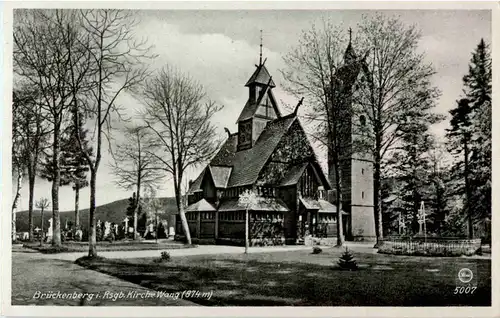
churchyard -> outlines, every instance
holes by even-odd
[[[92,260],[81,258],[76,263],[90,269],[116,277],[156,291],[173,292],[185,290],[196,290],[202,293],[212,293],[210,299],[201,297],[189,299],[201,305],[214,306],[370,306],[445,306],[460,305],[483,306],[491,304],[491,261],[487,259],[463,257],[421,257],[377,254],[373,251],[353,252],[359,269],[355,271],[340,270],[336,264],[343,250],[336,248],[324,248],[320,254],[311,254],[312,249],[282,252],[278,251],[244,254],[197,255],[181,257],[173,257],[168,261],[159,262],[160,252],[156,258],[116,259],[97,258]],[[471,293],[465,294],[455,290],[457,285],[457,272],[461,266],[472,266],[477,269],[477,288]]]

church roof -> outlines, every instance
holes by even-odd
[[[235,187],[254,184],[257,180],[261,171],[278,145],[282,138],[288,131],[291,125],[299,118],[293,113],[269,122],[256,141],[254,146],[248,149],[237,151],[237,133],[231,134],[219,151],[211,161],[209,165],[192,184],[189,191],[191,193],[198,191],[206,171],[210,171],[217,187],[222,187],[225,183],[225,188]],[[300,164],[290,169],[280,185],[286,185],[293,184],[301,175],[307,164]],[[319,169],[319,176],[325,184],[329,184],[319,164],[314,168]]]
[[[317,200],[309,198],[300,198],[299,200],[302,205],[307,209],[312,210],[317,210],[319,214],[320,213],[337,213],[337,206],[325,200],[321,199]],[[347,215],[348,213],[342,210],[343,211],[341,211],[343,215]]]
[[[304,162],[294,166],[288,170],[287,174],[286,174],[281,182],[280,186],[285,186],[292,185],[296,184],[304,172],[309,163],[308,162]]]
[[[216,211],[215,207],[204,199],[202,199],[192,204],[186,208],[186,212],[198,212],[200,211],[205,212]]]
[[[287,212],[291,211],[281,199],[277,198],[257,198],[257,202],[251,204],[248,208],[253,211],[268,211]],[[228,212],[246,210],[246,207],[239,204],[239,198],[234,198],[222,201],[218,209],[219,212],[230,211]]]
[[[355,52],[351,42],[349,42],[348,46],[344,54],[344,60],[348,63],[355,61],[357,58],[357,56]]]
[[[256,69],[250,78],[245,85],[245,86],[249,86],[252,84],[256,83],[264,85],[268,85],[270,79],[271,79],[270,84],[271,87],[276,87],[276,86],[264,64],[260,64]]]
[[[258,98],[254,103],[251,99],[248,100],[238,118],[237,122],[243,121],[247,119],[252,118],[255,114],[261,103],[263,98],[265,97],[267,93],[264,89]],[[279,108],[273,105],[275,111],[277,115],[277,117],[281,117],[281,113],[279,110]],[[268,92],[271,94],[271,98],[275,99],[271,92]]]
[[[233,170],[227,186],[232,187],[252,184],[256,182],[260,172],[277,146],[279,142],[290,126],[298,117],[288,115],[268,123],[266,127],[257,140],[252,148],[246,149],[247,150],[236,151],[236,146],[234,149],[235,154],[231,163]]]
[[[210,172],[216,188],[225,188],[229,179],[230,175],[231,175],[232,167],[224,166],[209,166]]]
[[[204,169],[200,174],[192,183],[189,188],[189,193],[195,192],[197,191],[201,191],[201,185],[203,178],[205,174],[206,169]]]

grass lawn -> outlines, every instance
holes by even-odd
[[[112,242],[102,241],[97,243],[97,251],[123,251],[146,250],[156,250],[175,249],[193,247],[187,245],[171,242],[163,242],[155,243],[155,241],[116,241]],[[41,247],[39,242],[26,243],[22,246],[32,249],[34,249],[42,253],[50,254],[53,253],[88,252],[88,242],[74,242],[70,241],[68,242],[63,242],[62,247],[54,247],[50,244],[44,243]]]
[[[151,289],[169,292],[181,292],[185,290],[196,290],[202,293],[213,292],[211,297],[189,298],[189,300],[202,305],[217,306],[414,306],[456,306],[460,305],[491,306],[491,261],[486,259],[431,257],[416,257],[361,253],[355,254],[355,258],[360,266],[361,270],[352,272],[337,270],[334,265],[342,251],[334,248],[327,248],[320,254],[313,254],[306,250],[287,252],[276,252],[252,254],[229,254],[179,257],[173,257],[170,262],[157,263],[154,258],[117,260],[99,258],[95,260],[81,259],[77,260],[78,264],[101,272],[106,273]],[[456,277],[461,265],[472,264],[477,268],[478,278],[477,288],[473,294],[455,295]]]

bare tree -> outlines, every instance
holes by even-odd
[[[110,145],[113,121],[112,114],[123,120],[122,110],[117,100],[125,91],[131,90],[145,79],[148,74],[144,61],[155,56],[150,54],[151,47],[146,45],[145,41],[135,41],[134,30],[138,22],[134,19],[132,11],[100,9],[81,11],[83,20],[82,27],[86,36],[87,44],[86,51],[90,57],[92,71],[86,78],[89,82],[89,89],[82,99],[78,92],[74,91],[72,102],[87,108],[87,112],[91,114],[95,123],[94,129],[95,135],[94,141],[95,157],[93,158],[85,151],[83,141],[78,137],[78,142],[88,164],[90,171],[89,248],[89,257],[97,257],[96,242],[96,220],[95,216],[96,204],[96,193],[97,173],[101,163],[103,143],[107,140]],[[75,90],[80,88],[77,81],[79,74],[72,74],[71,87]]]
[[[131,126],[123,128],[124,137],[123,142],[116,145],[113,155],[114,162],[111,166],[116,177],[116,183],[118,186],[128,190],[135,188],[137,193],[134,211],[134,239],[137,238],[138,213],[142,187],[148,188],[152,188],[157,186],[159,182],[164,176],[163,171],[158,168],[160,163],[157,157],[153,155],[149,145],[150,130],[143,126]]]
[[[36,208],[40,209],[41,211],[41,232],[40,245],[42,245],[44,238],[44,220],[43,218],[44,214],[44,210],[50,206],[50,203],[48,198],[43,197],[36,202]]]
[[[350,158],[352,147],[350,131],[346,126],[346,119],[353,115],[353,109],[349,103],[353,85],[360,68],[361,59],[347,53],[352,49],[351,43],[347,44],[345,37],[345,30],[324,20],[322,28],[318,30],[314,25],[310,30],[303,31],[301,39],[297,47],[284,57],[287,68],[281,71],[286,81],[286,90],[298,97],[302,95],[307,97],[309,108],[305,118],[316,127],[310,135],[328,151],[329,168],[330,180],[334,181],[337,209],[337,245],[341,247],[344,243],[344,237],[342,225],[342,192],[343,178],[341,165],[343,160]]]
[[[436,73],[431,65],[426,63],[424,54],[418,54],[418,42],[421,36],[415,26],[408,26],[404,24],[396,17],[389,17],[379,14],[372,18],[364,17],[359,27],[359,39],[357,45],[362,48],[370,50],[370,54],[363,66],[363,75],[358,90],[355,95],[355,102],[367,115],[367,126],[373,139],[372,144],[374,167],[374,208],[377,242],[377,246],[383,238],[382,219],[382,202],[381,183],[385,159],[390,153],[402,136],[402,126],[406,120],[418,113],[430,111],[434,104],[426,101],[437,98],[439,91],[431,85],[430,78]]]
[[[69,64],[71,51],[81,51],[80,45],[76,39],[75,34],[77,27],[78,16],[74,10],[16,10],[14,28],[14,71],[36,89],[40,95],[40,105],[48,114],[48,118],[52,127],[52,151],[54,166],[54,176],[52,184],[52,200],[54,227],[53,231],[54,237],[52,245],[61,246],[60,229],[59,202],[60,171],[59,162],[61,133],[65,124],[68,109],[70,105],[71,92],[67,84],[70,72]]]
[[[216,131],[211,121],[215,113],[219,111],[222,107],[207,99],[203,87],[192,79],[170,68],[163,68],[156,76],[145,82],[142,95],[146,108],[144,114],[144,121],[152,133],[152,146],[159,150],[150,152],[162,163],[162,169],[171,175],[173,179],[176,202],[188,244],[191,244],[191,238],[184,210],[182,187],[186,169],[201,165],[212,157],[218,149],[220,143],[216,139]]]

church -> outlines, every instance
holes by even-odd
[[[326,244],[335,244],[337,232],[337,208],[333,188],[335,184],[333,174],[327,175],[321,167],[297,114],[301,101],[292,113],[283,115],[278,107],[273,90],[276,86],[263,61],[261,52],[259,64],[245,85],[248,92],[248,98],[237,120],[238,131],[233,133],[226,129],[227,139],[217,153],[196,179],[190,182],[187,201],[186,216],[193,244],[204,244],[244,245],[246,208],[249,212],[249,236],[250,246],[294,244],[309,244],[307,238],[314,238]],[[342,226],[347,240],[374,240],[373,193],[373,174],[370,160],[364,155],[360,156],[350,152],[348,156],[342,156],[341,167],[343,174]],[[257,194],[257,200],[248,206],[239,205],[239,196],[248,189]],[[176,217],[176,240],[185,240],[179,215]],[[354,51],[350,42],[345,54],[346,67],[353,63]],[[352,131],[352,126],[359,118],[346,118],[346,130]],[[351,107],[350,97],[341,101],[343,107]],[[355,136],[351,133],[345,143],[349,145]]]

